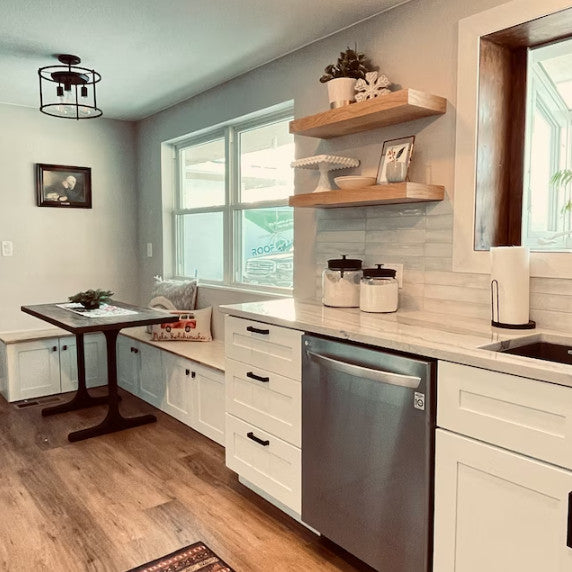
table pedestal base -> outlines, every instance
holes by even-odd
[[[45,408],[41,411],[42,416],[47,416],[90,407],[108,403],[108,395],[93,397],[87,391],[81,392],[78,390],[74,397],[68,402]]]
[[[134,427],[150,423],[157,422],[156,416],[151,414],[136,417],[126,418],[117,412],[112,414],[111,410],[106,417],[99,425],[85,429],[70,433],[67,438],[71,442],[75,442],[93,437],[115,432]]]

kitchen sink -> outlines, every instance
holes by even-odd
[[[572,338],[539,334],[535,335],[512,339],[483,346],[481,348],[508,354],[517,355],[547,361],[568,364],[572,365]]]

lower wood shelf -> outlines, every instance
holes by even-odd
[[[402,182],[370,186],[358,189],[343,189],[295,195],[289,197],[289,206],[296,207],[312,207],[325,208],[361,206],[418,202],[439,201],[444,199],[444,186],[409,182]]]

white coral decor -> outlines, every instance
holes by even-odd
[[[358,102],[377,97],[391,92],[387,88],[391,83],[387,76],[385,74],[379,75],[377,71],[376,71],[366,73],[365,79],[358,79],[355,86],[356,94],[355,98]]]

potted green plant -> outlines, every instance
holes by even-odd
[[[96,309],[100,307],[100,304],[109,302],[109,301],[114,292],[97,289],[97,290],[90,289],[86,291],[78,293],[69,297],[69,301],[82,304],[87,309]]]
[[[364,79],[367,72],[372,71],[371,64],[365,54],[357,51],[357,46],[353,49],[348,47],[345,51],[341,52],[336,63],[328,65],[325,69],[323,74],[320,78],[320,83],[327,83],[330,107],[334,108],[349,104],[355,100],[355,84],[358,79]]]

